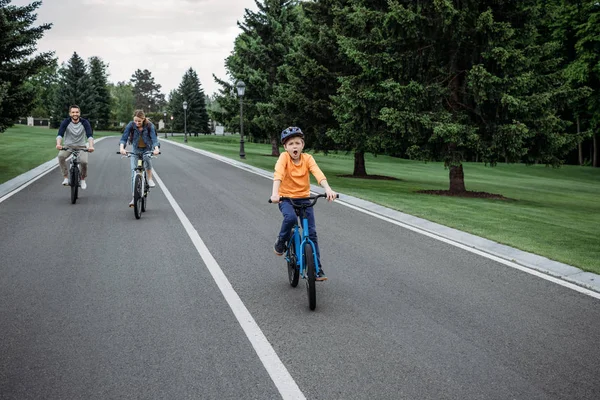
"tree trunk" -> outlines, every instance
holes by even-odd
[[[449,166],[449,172],[450,184],[449,191],[452,193],[462,193],[466,192],[464,180],[464,173],[462,164],[456,166]]]
[[[593,164],[591,164],[595,167],[598,167],[597,158],[597,133],[595,133],[593,137]]]
[[[277,137],[271,137],[272,153],[271,155],[277,157],[279,157],[280,153],[279,148],[279,142]]]
[[[360,151],[358,151],[354,153],[354,167],[353,176],[367,176],[366,168],[365,163],[364,152]]]
[[[578,144],[578,148],[579,164],[580,166],[583,165],[582,143],[582,141],[580,137]],[[580,131],[580,119],[578,115],[577,120],[577,133],[579,137]]]

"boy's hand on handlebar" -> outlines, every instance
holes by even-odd
[[[160,151],[158,147],[155,147],[154,151],[153,149],[153,155],[158,155]]]
[[[326,189],[325,192],[327,193],[325,193],[327,197],[326,197],[328,201],[334,201],[337,196],[337,193],[330,189]]]
[[[119,150],[122,155],[127,155],[127,151],[123,148],[119,148],[121,149]]]
[[[273,203],[279,203],[280,198],[279,195],[273,195],[270,197],[270,201]]]
[[[88,147],[88,152],[94,152],[95,149],[94,149],[93,145]]]

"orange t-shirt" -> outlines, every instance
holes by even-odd
[[[295,165],[290,155],[286,151],[280,155],[275,167],[274,180],[281,180],[281,184],[279,190],[279,197],[305,198],[310,196],[310,178],[309,171],[315,177],[318,183],[327,178],[325,176],[316,163],[312,155],[301,153],[299,165]]]

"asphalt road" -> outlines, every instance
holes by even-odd
[[[335,203],[319,202],[315,208],[323,263],[330,281],[318,285],[316,311],[310,312],[302,281],[296,289],[289,287],[283,259],[273,254],[272,247],[281,220],[277,206],[268,204],[271,180],[164,142],[163,153],[154,163],[160,184],[150,194],[147,212],[137,221],[127,204],[130,199],[129,161],[116,155],[117,139],[110,138],[98,143],[90,159],[88,187],[73,206],[57,168],[0,204],[0,399],[274,399],[278,398],[339,399],[595,399],[600,398],[600,300]]]

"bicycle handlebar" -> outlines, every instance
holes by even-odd
[[[126,151],[127,154],[126,157],[131,157],[132,154],[136,154],[134,152]],[[145,151],[147,152],[142,152],[145,153],[153,153],[153,151]],[[121,154],[121,152],[119,151],[117,151],[116,154]],[[160,150],[158,154],[162,154],[162,153]],[[156,156],[152,154],[151,157],[155,157]]]
[[[312,196],[305,198],[296,198],[284,197],[280,197],[279,201],[289,200],[293,206],[298,207],[306,207],[306,208],[314,206],[319,198],[325,198],[328,196],[325,194],[320,194],[316,196]],[[299,201],[301,200],[311,200],[311,202],[306,204],[301,204],[295,203],[295,201]],[[272,203],[271,199],[270,198],[267,202]],[[339,194],[336,194],[336,198],[339,198]]]
[[[80,151],[89,152],[89,149],[85,148],[78,148],[66,147],[62,146],[61,149],[62,150],[67,150]]]

